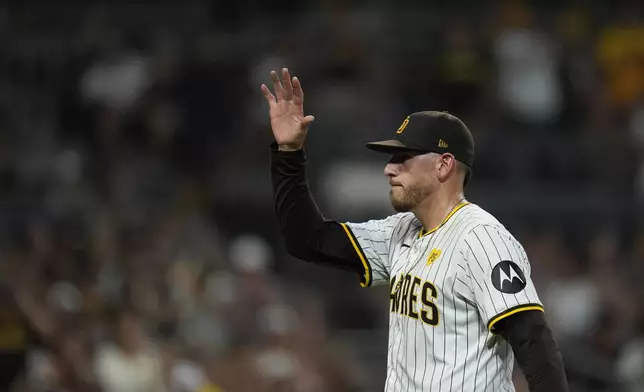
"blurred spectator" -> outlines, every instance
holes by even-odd
[[[487,82],[491,76],[481,49],[481,46],[472,28],[473,21],[460,17],[453,17],[451,21],[446,24],[447,28],[444,31],[444,49],[440,57],[437,75],[437,83],[436,88],[440,95],[438,99],[445,110],[455,114],[465,121],[472,115],[471,111],[481,107],[481,101]]]
[[[502,9],[501,25],[494,44],[494,51],[498,68],[498,91],[501,108],[509,118],[526,125],[539,126],[550,125],[556,121],[562,109],[563,100],[559,76],[560,58],[558,49],[549,34],[539,30],[536,24],[534,12],[524,1],[506,2]]]
[[[98,381],[104,392],[118,391],[133,392],[165,391],[164,371],[162,362],[157,348],[151,345],[146,337],[141,324],[137,317],[130,313],[123,313],[118,318],[115,330],[115,339],[100,346],[97,351],[95,369]]]
[[[618,375],[624,382],[626,386],[626,391],[631,392],[639,392],[644,391],[644,341],[640,338],[629,343],[624,347],[617,363]]]
[[[644,48],[642,44],[644,37],[644,26],[642,26],[642,7],[636,2],[626,2],[619,2],[616,18],[608,22],[606,26],[600,30],[597,45],[597,61],[607,86],[607,91],[610,104],[616,109],[628,109],[633,103],[642,98],[644,91]]]
[[[89,68],[83,76],[80,87],[83,95],[87,101],[96,103],[121,113],[125,113],[138,99],[146,88],[149,82],[149,68],[148,61],[139,48],[125,48],[118,42],[120,37],[117,32],[113,39],[107,41],[108,45],[101,59]]]
[[[11,387],[26,370],[28,354],[32,347],[34,335],[27,321],[15,303],[12,292],[0,289],[0,294],[3,305],[0,315],[0,390],[6,391],[10,391]]]

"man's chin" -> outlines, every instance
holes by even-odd
[[[399,200],[391,196],[390,201],[392,206],[395,211],[400,213],[404,212],[408,212],[414,207],[402,200]]]
[[[400,213],[409,212],[410,210],[410,208],[409,207],[405,205],[401,205],[393,203],[392,202],[392,206],[396,212]]]

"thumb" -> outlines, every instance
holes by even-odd
[[[306,127],[315,120],[314,116],[310,115],[303,117],[301,124],[302,122],[302,126]]]

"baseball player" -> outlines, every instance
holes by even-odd
[[[299,80],[283,68],[281,81],[276,71],[271,72],[275,96],[266,85],[260,86],[270,108],[270,118],[273,135],[271,172],[278,220],[289,253],[304,260],[357,273],[364,288],[377,283],[390,284],[390,312],[386,391],[514,391],[512,374],[515,356],[525,375],[531,392],[556,392],[568,390],[562,359],[545,319],[543,307],[530,276],[530,264],[522,246],[497,219],[480,207],[466,200],[463,190],[470,177],[474,156],[474,140],[467,127],[455,116],[442,112],[418,112],[406,117],[391,140],[368,143],[367,148],[392,156],[384,171],[391,185],[390,200],[397,213],[383,219],[357,223],[328,220],[321,215],[310,193],[305,172],[306,160],[303,148],[308,128],[314,118],[303,113],[303,91]]]

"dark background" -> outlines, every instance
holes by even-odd
[[[270,70],[287,67],[302,80],[306,95],[305,112],[316,116],[307,141],[311,187],[326,217],[347,221],[384,217],[391,212],[383,169],[387,158],[364,149],[364,142],[390,135],[411,111],[446,110],[465,120],[478,143],[473,178],[466,191],[468,199],[495,214],[525,246],[532,263],[534,279],[564,357],[572,391],[644,391],[644,231],[642,207],[644,184],[644,9],[637,1],[338,1],[237,1],[227,2],[11,2],[0,7],[0,389],[20,391],[148,391],[152,390],[185,391],[381,391],[386,367],[387,288],[360,289],[356,277],[310,265],[287,256],[276,228],[268,170],[270,134],[267,106],[259,90]],[[142,381],[120,369],[137,369]],[[517,390],[527,391],[517,370]]]

